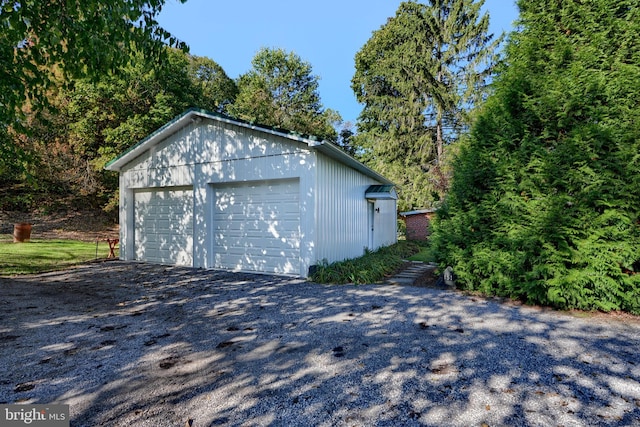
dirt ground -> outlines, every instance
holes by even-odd
[[[418,277],[414,283],[415,286],[426,287],[438,288],[438,281],[440,276],[437,270],[428,270],[423,274],[419,277]]]
[[[36,212],[32,213],[0,211],[0,239],[12,239],[14,224],[23,222],[32,223],[31,238],[50,239],[68,239],[86,241],[94,241],[98,239],[113,238],[119,235],[119,225],[112,220],[108,215],[101,211],[91,210],[93,211],[70,211],[47,213]]]

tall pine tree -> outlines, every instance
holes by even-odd
[[[351,82],[358,101],[365,105],[357,123],[359,135],[356,139],[365,162],[388,175],[404,188],[401,208],[422,207],[428,204],[433,190],[442,195],[447,186],[442,167],[445,145],[454,141],[467,124],[467,113],[481,97],[490,72],[496,43],[488,32],[489,16],[480,12],[483,1],[463,0],[430,0],[425,4],[414,2],[402,2],[394,16],[378,30],[356,55],[356,72]]]
[[[640,29],[640,0],[609,0],[533,2],[520,0],[519,31],[511,35],[507,50],[506,67],[496,83],[496,92],[488,101],[473,128],[471,137],[456,160],[451,192],[436,224],[434,239],[441,263],[452,265],[464,287],[493,294],[519,298],[532,303],[550,304],[556,307],[640,312],[640,129],[640,45],[636,42]]]

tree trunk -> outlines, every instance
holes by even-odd
[[[444,144],[442,132],[442,119],[438,119],[436,125],[436,156],[438,166],[442,165],[441,164],[443,153],[443,148]]]
[[[438,167],[440,167],[442,159],[444,143],[443,138],[443,128],[442,124],[443,120],[443,115],[442,106],[436,103],[437,114],[436,119],[436,158]],[[442,72],[440,69],[436,75],[436,79],[439,86],[442,81]]]

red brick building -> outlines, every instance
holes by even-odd
[[[407,240],[426,240],[430,234],[430,222],[435,216],[436,209],[424,209],[422,210],[418,210],[402,212],[398,215],[404,220],[406,228],[406,236]]]

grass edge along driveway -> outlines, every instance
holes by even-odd
[[[0,276],[31,274],[60,270],[99,258],[105,258],[109,250],[108,244],[102,241],[92,242],[73,240],[45,240],[35,239],[27,242],[19,243],[0,241]]]

